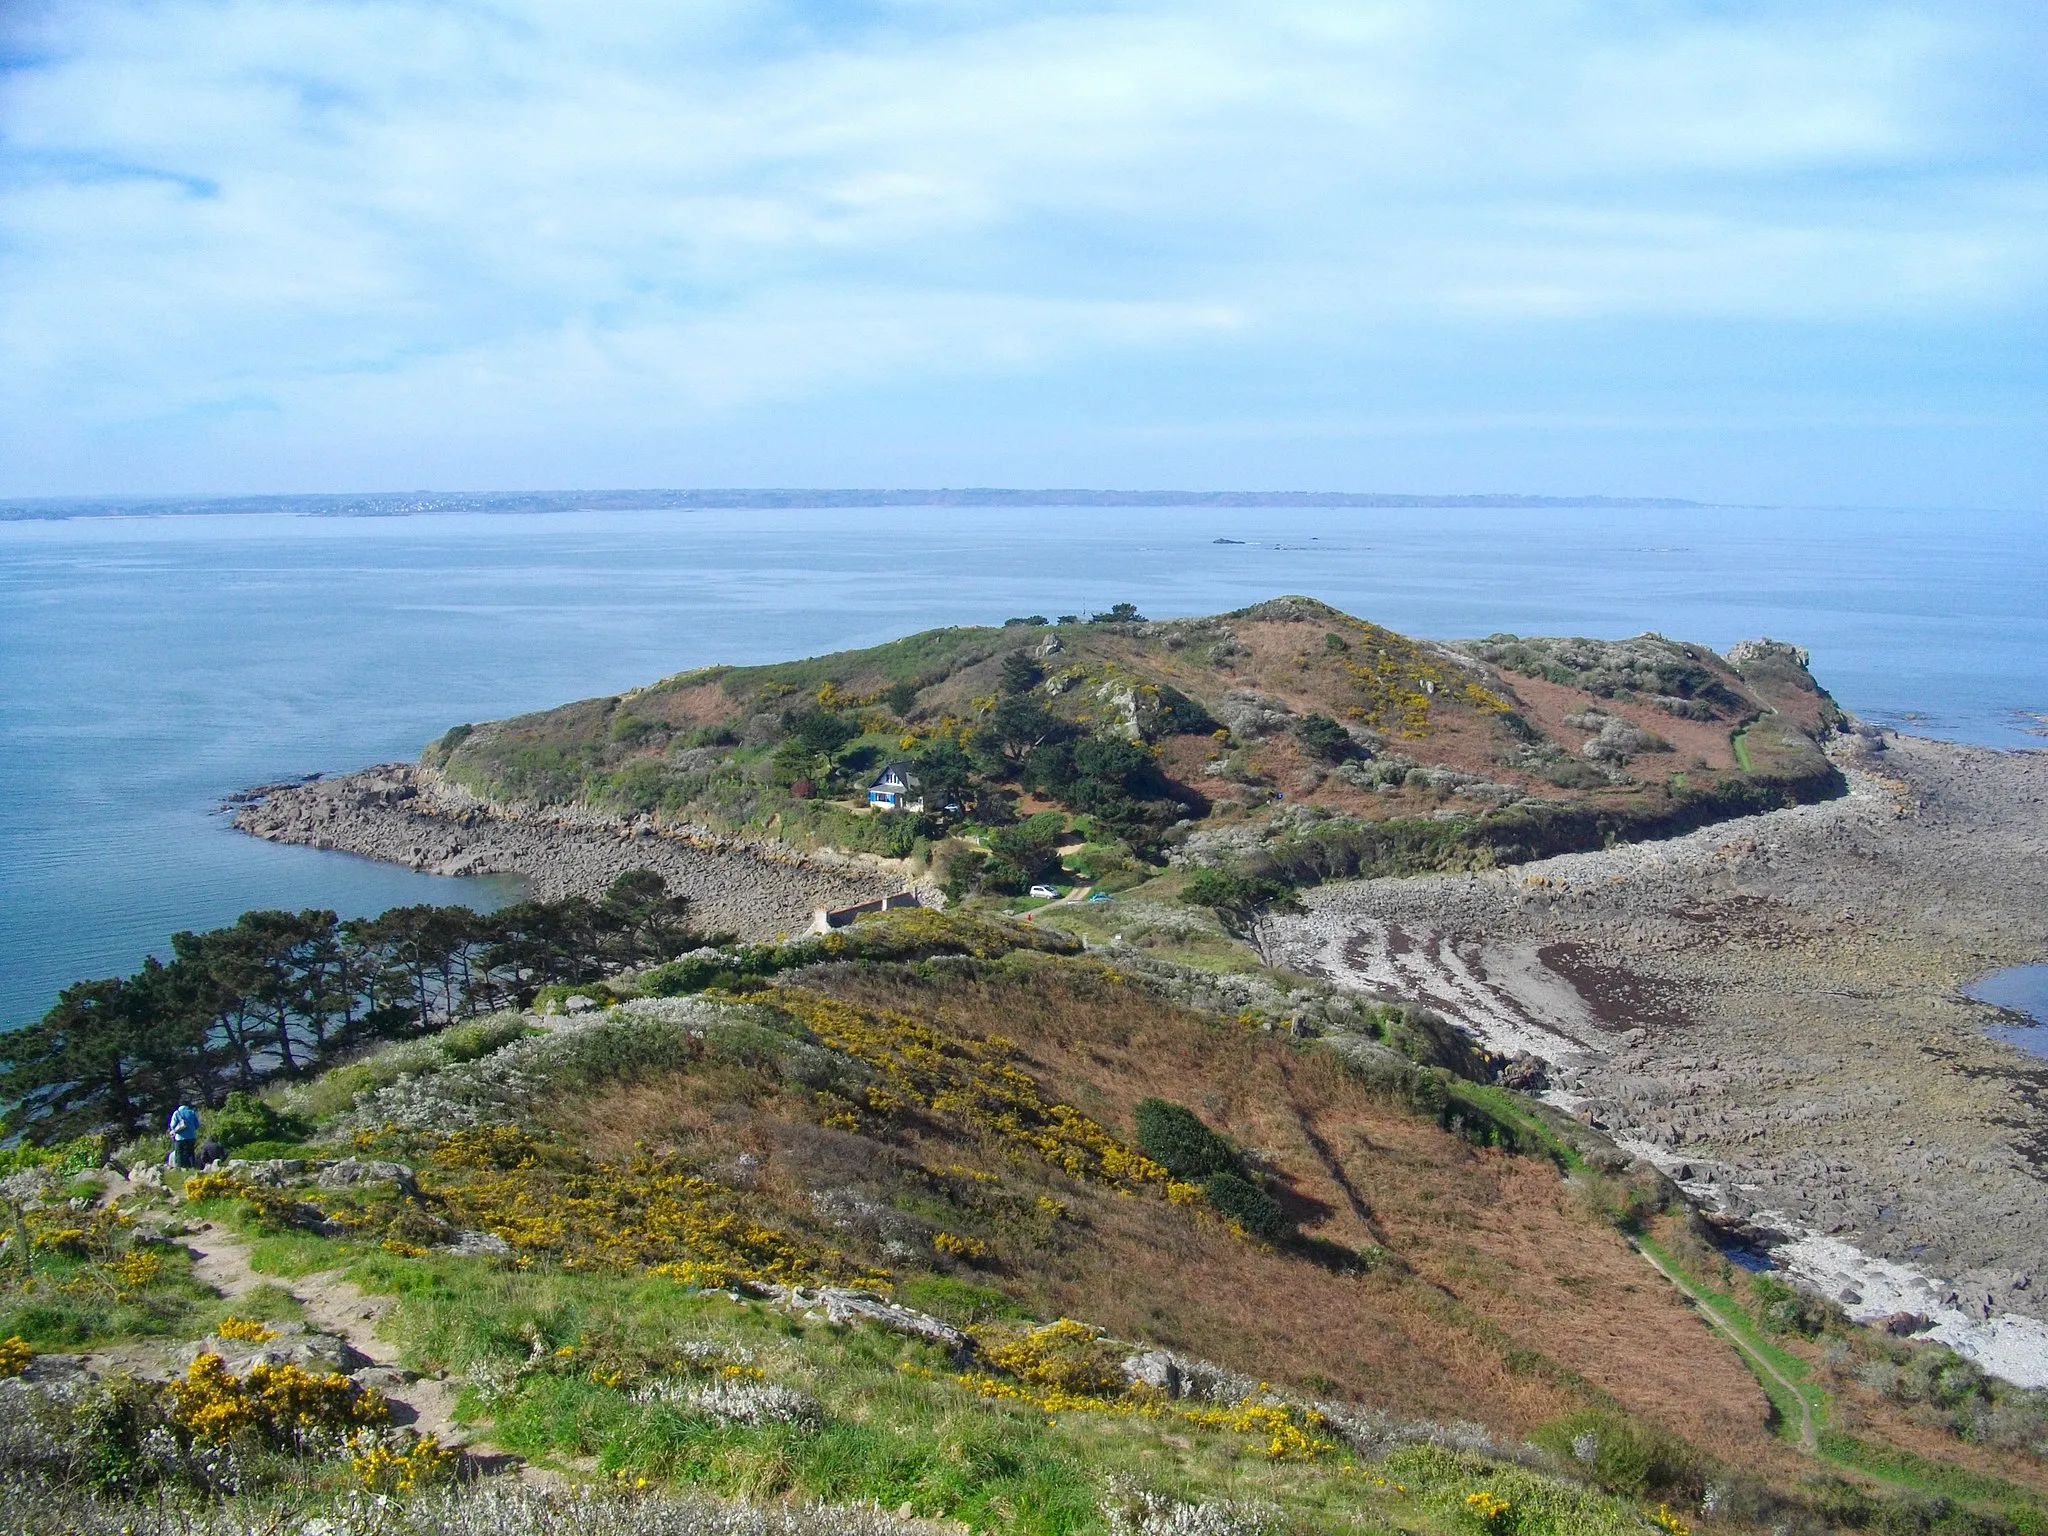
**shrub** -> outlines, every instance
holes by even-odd
[[[66,1484],[125,1494],[164,1484],[182,1484],[204,1492],[233,1493],[297,1474],[288,1458],[307,1455],[326,1457],[363,1442],[390,1419],[382,1396],[338,1374],[314,1375],[292,1365],[257,1364],[239,1378],[227,1372],[218,1354],[201,1354],[183,1377],[167,1382],[114,1377],[52,1392],[18,1384],[0,1398],[0,1484],[26,1477],[46,1493]]]
[[[986,1337],[980,1339],[987,1362],[1029,1384],[1077,1395],[1102,1395],[1120,1392],[1125,1384],[1119,1365],[1121,1351],[1103,1342],[1100,1330],[1064,1317],[1054,1323],[1027,1330],[1022,1335],[1005,1339]]]
[[[1299,910],[1299,905],[1290,888],[1283,881],[1262,877],[1248,877],[1215,868],[1201,868],[1189,877],[1179,897],[1187,905],[1211,908],[1226,931],[1241,938],[1249,934],[1261,913],[1268,909]]]
[[[1587,1409],[1545,1425],[1533,1437],[1536,1443],[1558,1455],[1576,1474],[1608,1492],[1634,1498],[1676,1496],[1696,1499],[1702,1491],[1702,1469],[1698,1455],[1683,1441],[1664,1431],[1603,1410]]]
[[[263,1161],[305,1156],[305,1149],[299,1141],[266,1141],[249,1142],[231,1150],[237,1158],[249,1161]]]
[[[228,1094],[224,1106],[211,1116],[210,1134],[230,1150],[261,1142],[293,1144],[312,1133],[313,1125],[302,1116],[279,1109],[242,1091]]]
[[[822,1422],[823,1413],[814,1399],[783,1385],[722,1377],[691,1391],[686,1400],[689,1408],[722,1424],[760,1427],[779,1424],[812,1431]]]
[[[1350,735],[1339,722],[1323,714],[1311,713],[1299,717],[1293,730],[1307,754],[1321,761],[1335,763],[1356,755],[1357,749]]]
[[[946,862],[942,886],[950,902],[959,902],[979,886],[983,869],[989,861],[989,856],[981,850],[962,848],[950,855]]]
[[[1243,1165],[1233,1146],[1183,1105],[1151,1096],[1140,1101],[1133,1112],[1137,1145],[1149,1158],[1165,1167],[1174,1179],[1194,1183],[1225,1172],[1242,1176]]]
[[[434,1037],[434,1042],[448,1061],[460,1063],[480,1059],[530,1032],[529,1027],[519,1013],[507,1012],[484,1017],[453,1026]]]
[[[1267,1241],[1277,1240],[1286,1231],[1285,1217],[1279,1204],[1240,1174],[1224,1171],[1211,1175],[1204,1183],[1204,1189],[1212,1205],[1227,1218],[1238,1223],[1251,1236]]]
[[[1749,1277],[1748,1284],[1752,1312],[1766,1329],[1775,1333],[1794,1333],[1812,1338],[1825,1331],[1832,1319],[1833,1308],[1822,1298],[1797,1288],[1773,1275],[1759,1274]]]
[[[983,888],[994,889],[998,866],[1007,863],[1026,881],[1050,877],[1060,867],[1056,849],[1066,837],[1065,818],[1057,813],[1047,812],[1035,815],[1014,826],[994,829],[988,836],[988,846],[996,857],[982,878]]]
[[[1155,729],[1159,735],[1208,735],[1218,729],[1218,723],[1205,707],[1170,686],[1161,685],[1158,695],[1159,713]]]

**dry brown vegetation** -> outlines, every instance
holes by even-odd
[[[1728,723],[1719,720],[1695,721],[1672,715],[1653,706],[1628,700],[1604,699],[1596,702],[1603,712],[1621,717],[1672,744],[1673,752],[1648,759],[1646,766],[1660,761],[1673,771],[1681,771],[1702,762],[1718,772],[1735,768]],[[1512,683],[1523,717],[1545,734],[1559,741],[1571,741],[1589,734],[1566,724],[1565,718],[1589,707],[1584,692],[1539,678],[1516,676]]]
[[[1045,1093],[1126,1134],[1133,1104],[1150,1093],[1185,1103],[1240,1142],[1268,1172],[1306,1241],[1258,1249],[1213,1220],[1151,1198],[1120,1196],[1004,1154],[1001,1147],[927,1120],[865,1134],[820,1126],[817,1106],[765,1076],[729,1066],[658,1078],[564,1110],[565,1127],[601,1156],[648,1142],[726,1164],[743,1152],[760,1159],[758,1179],[794,1225],[817,1224],[811,1193],[848,1186],[991,1245],[989,1260],[956,1268],[1042,1316],[1079,1315],[1126,1338],[1167,1344],[1256,1375],[1285,1360],[1296,1385],[1408,1414],[1477,1420],[1511,1435],[1607,1397],[1730,1463],[1789,1470],[1792,1456],[1766,1429],[1767,1404],[1749,1373],[1546,1160],[1474,1147],[1357,1081],[1335,1057],[1232,1022],[1163,1004],[1099,968],[1068,963],[922,980],[912,971],[842,969],[812,975],[808,983],[866,1010],[892,1010],[932,1020],[962,1034],[1013,1039]],[[1015,1219],[1041,1193],[1064,1204],[1067,1216],[1049,1223]]]

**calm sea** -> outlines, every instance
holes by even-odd
[[[441,880],[339,855],[265,845],[229,831],[220,797],[259,781],[410,756],[444,727],[622,689],[696,664],[769,660],[873,643],[925,626],[1091,611],[1128,599],[1153,617],[1214,612],[1285,592],[1307,593],[1401,630],[1439,638],[1512,631],[1623,636],[1651,629],[1719,647],[1761,633],[1809,645],[1821,680],[1864,717],[1999,747],[2039,746],[2048,710],[2048,533],[2038,517],[1962,513],[1568,510],[1125,510],[1044,508],[442,516],[342,520],[266,514],[0,523],[0,1026],[36,1017],[70,979],[129,971],[178,928],[218,925],[250,906],[329,906],[350,914],[423,899],[489,905],[509,894],[505,882]]]

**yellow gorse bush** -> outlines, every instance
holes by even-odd
[[[380,1393],[357,1385],[341,1373],[314,1375],[294,1365],[256,1364],[241,1378],[229,1373],[221,1356],[208,1352],[194,1359],[184,1378],[169,1384],[170,1418],[197,1441],[220,1445],[249,1430],[275,1446],[296,1449],[311,1435],[340,1432],[383,1424],[389,1420],[389,1407]]]
[[[224,1340],[252,1343],[262,1343],[278,1338],[278,1334],[259,1320],[247,1318],[231,1314],[221,1319],[214,1329],[215,1336]]]
[[[932,1247],[939,1253],[972,1261],[980,1261],[987,1258],[990,1251],[987,1244],[978,1238],[941,1231],[932,1235]]]
[[[351,1442],[350,1469],[363,1488],[371,1492],[403,1494],[452,1479],[457,1461],[455,1453],[441,1446],[436,1435],[422,1435],[407,1451],[395,1451],[375,1440],[364,1446],[361,1435]]]
[[[234,1173],[226,1170],[208,1170],[188,1177],[183,1186],[184,1199],[194,1202],[218,1198],[231,1198],[248,1194],[250,1186]]]
[[[23,1214],[33,1261],[20,1278],[20,1295],[52,1294],[103,1305],[113,1296],[132,1294],[156,1284],[166,1276],[165,1258],[147,1248],[133,1246],[132,1218],[112,1202],[105,1206],[83,1210],[62,1208],[33,1210]],[[82,1266],[62,1262],[84,1260]]]
[[[1411,639],[1365,621],[1350,621],[1351,644],[1341,665],[1354,686],[1357,702],[1344,713],[1378,730],[1410,738],[1425,736],[1430,732],[1430,709],[1436,698],[1457,696],[1480,708],[1498,713],[1508,710],[1506,702],[1453,665],[1440,660]]]
[[[1266,1440],[1266,1455],[1273,1460],[1310,1460],[1336,1449],[1336,1442],[1322,1432],[1327,1422],[1321,1413],[1287,1404],[1246,1398],[1225,1407],[1184,1407],[1175,1410],[1179,1417],[1195,1424],[1226,1429]]]
[[[982,1334],[976,1340],[989,1363],[1031,1385],[1098,1397],[1121,1391],[1125,1384],[1113,1351],[1101,1348],[1102,1331],[1087,1324],[1064,1318],[1007,1340]]]
[[[964,1373],[953,1380],[987,1399],[1026,1404],[1050,1416],[1066,1411],[1176,1419],[1193,1426],[1245,1434],[1263,1442],[1264,1454],[1272,1460],[1310,1460],[1339,1449],[1336,1442],[1321,1432],[1326,1421],[1312,1410],[1248,1398],[1229,1405],[1207,1406],[1173,1405],[1133,1392],[1110,1396],[1010,1381],[982,1373]]]
[[[162,1277],[164,1268],[161,1256],[143,1249],[133,1249],[121,1255],[106,1267],[122,1290],[140,1290],[154,1284]]]
[[[1045,1099],[1034,1079],[1014,1065],[1019,1053],[1013,1043],[999,1036],[978,1039],[950,1034],[908,1015],[888,1011],[872,1012],[795,987],[780,989],[774,1005],[805,1026],[823,1043],[881,1073],[888,1094],[921,1112],[987,1133],[1015,1151],[1040,1157],[1071,1176],[1129,1190],[1167,1182],[1167,1170],[1119,1140],[1073,1106]]]
[[[987,1363],[1012,1379],[981,1372],[960,1374],[953,1379],[986,1399],[1026,1404],[1048,1415],[1079,1412],[1175,1419],[1190,1425],[1246,1435],[1263,1442],[1264,1454],[1273,1460],[1310,1460],[1339,1449],[1321,1413],[1261,1396],[1248,1396],[1228,1405],[1175,1404],[1150,1388],[1127,1384],[1117,1363],[1122,1352],[1106,1342],[1100,1329],[1071,1319],[1063,1319],[1006,1339],[978,1333],[976,1340]]]
[[[1664,1503],[1660,1503],[1655,1511],[1649,1517],[1652,1524],[1673,1536],[1690,1536],[1690,1526]]]
[[[1467,1495],[1465,1503],[1467,1509],[1488,1531],[1504,1531],[1508,1529],[1512,1511],[1511,1503],[1490,1491],[1482,1490]]]
[[[520,1262],[543,1258],[569,1269],[649,1270],[688,1285],[713,1288],[744,1284],[883,1284],[887,1275],[855,1264],[833,1249],[794,1236],[748,1214],[749,1196],[700,1176],[668,1154],[642,1152],[619,1164],[595,1160],[563,1142],[513,1126],[497,1125],[408,1140],[425,1202],[452,1226],[489,1232],[508,1243]],[[376,1235],[385,1223],[416,1215],[414,1206],[393,1195],[328,1214],[366,1236]],[[372,1135],[361,1140],[366,1149],[377,1145]]]
[[[0,1341],[0,1378],[16,1377],[21,1375],[32,1361],[36,1352],[21,1336],[15,1335]]]

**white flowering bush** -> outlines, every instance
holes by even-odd
[[[1268,1504],[1244,1500],[1181,1502],[1140,1488],[1123,1477],[1112,1478],[1101,1510],[1111,1536],[1263,1536],[1280,1528],[1280,1510]]]
[[[778,1424],[807,1429],[819,1427],[823,1415],[817,1402],[801,1392],[778,1384],[739,1379],[720,1379],[689,1389],[681,1405],[724,1424],[760,1428]]]

